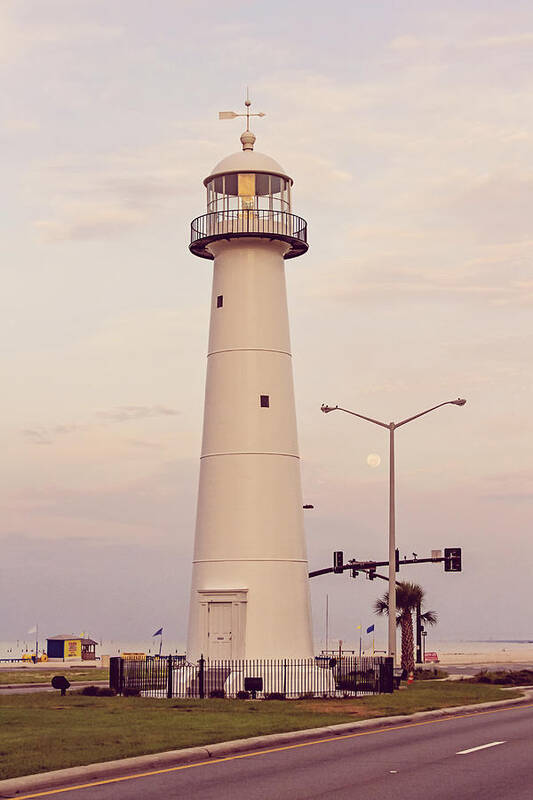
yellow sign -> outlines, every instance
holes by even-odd
[[[74,658],[81,659],[81,639],[72,639],[70,640],[65,640],[64,645],[64,658]]]

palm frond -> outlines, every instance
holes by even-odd
[[[438,621],[438,617],[436,611],[429,610],[421,614],[421,621],[431,626],[435,625]]]

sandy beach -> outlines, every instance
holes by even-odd
[[[441,665],[446,666],[497,664],[530,664],[533,668],[533,642],[458,641],[452,642],[430,640],[426,644],[426,652],[436,652]],[[131,643],[121,642],[108,642],[104,641],[102,645],[97,647],[97,655],[106,654],[115,655],[121,652],[155,652],[150,642]],[[20,649],[12,642],[0,643],[0,658],[20,657]],[[168,650],[183,652],[179,645],[175,645]],[[372,655],[372,650],[364,649],[363,655]],[[89,662],[81,662],[75,666],[87,666]],[[351,648],[349,644],[345,642],[345,649]],[[357,653],[354,643],[352,652]],[[3,668],[10,665],[0,663]],[[398,647],[400,647],[400,639],[398,635]],[[381,656],[384,651],[377,651]]]
[[[448,643],[444,642],[426,646],[427,652],[437,652],[440,665],[453,665],[474,664],[478,665],[489,664],[509,664],[530,662],[533,666],[533,642],[464,642]]]

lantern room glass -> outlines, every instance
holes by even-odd
[[[241,173],[232,173],[216,176],[207,183],[207,213],[212,213],[232,211],[253,211],[260,210],[290,213],[290,181],[286,178],[276,175],[265,173],[245,172]]]

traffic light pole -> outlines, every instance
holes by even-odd
[[[360,561],[353,559],[343,564],[343,551],[334,551],[334,566],[309,572],[307,577],[311,578],[330,573],[341,573],[348,569],[352,571],[352,576],[356,577],[359,571],[365,572],[369,579],[379,578],[389,582],[389,598],[391,591],[390,584],[391,572],[394,577],[392,593],[393,591],[395,601],[396,595],[395,587],[400,584],[395,578],[395,573],[399,571],[400,564],[407,565],[429,563],[444,563],[445,571],[457,572],[462,570],[462,548],[444,548],[444,556],[439,557],[404,559],[400,562],[398,548],[394,551],[389,561]],[[421,604],[419,600],[416,609],[416,664],[423,663],[422,641]],[[389,566],[388,576],[377,573],[376,568],[383,566]]]
[[[373,571],[377,577],[389,579],[374,572],[377,567],[390,566],[390,561],[360,561],[353,559],[339,567],[330,567],[309,572],[308,577],[310,578],[334,572],[342,572],[346,570],[364,571],[366,572]],[[395,565],[398,564],[398,566],[407,565],[429,563],[440,563],[447,562],[449,557],[445,556],[444,557],[403,559],[397,562],[394,556],[392,563],[395,575],[396,570]],[[460,569],[446,571],[461,571]],[[453,548],[456,550],[460,548]]]

